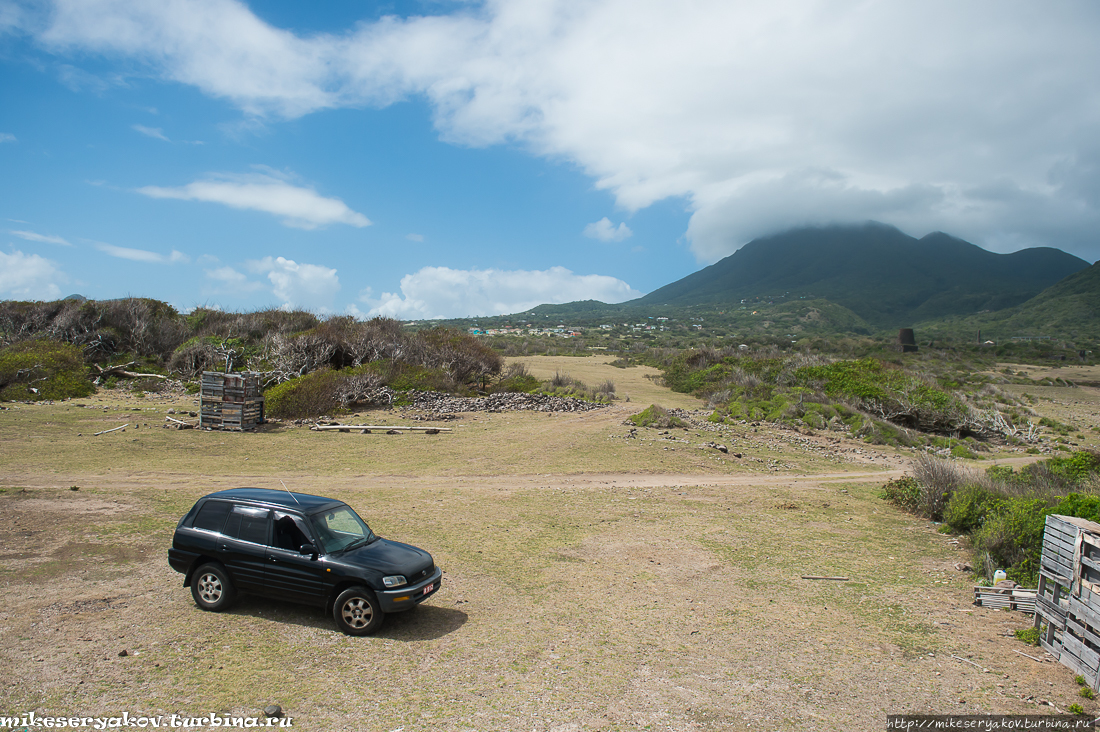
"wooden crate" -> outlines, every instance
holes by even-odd
[[[1046,519],[1040,569],[1039,585],[1036,594],[1036,609],[1035,627],[1040,630],[1040,645],[1066,666],[1083,676],[1094,691],[1100,690],[1100,525],[1080,518],[1055,515],[1047,515]]]
[[[200,427],[206,429],[241,431],[253,429],[264,421],[264,407],[259,374],[250,372],[236,373],[204,372],[202,376],[200,404]]]

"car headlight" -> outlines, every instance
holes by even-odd
[[[391,588],[399,587],[408,583],[405,577],[401,575],[395,575],[393,576],[387,576],[382,579],[385,586]]]

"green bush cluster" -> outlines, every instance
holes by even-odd
[[[897,505],[904,510],[916,513],[922,503],[922,488],[916,479],[910,476],[904,476],[900,478],[890,480],[882,487],[881,497]]]
[[[803,354],[752,354],[729,350],[695,349],[674,354],[651,353],[649,361],[662,368],[665,383],[672,389],[708,398],[715,407],[717,420],[773,421],[821,429],[836,415],[851,429],[872,442],[907,446],[915,441],[905,430],[957,435],[969,429],[967,405],[950,389],[959,387],[958,381],[946,379],[947,388],[895,364],[873,357],[830,361],[822,357]],[[959,448],[959,455],[976,457],[969,448]]]
[[[315,372],[274,386],[265,391],[265,415],[277,418],[296,418],[311,417],[326,414],[340,413],[337,404],[340,384],[344,377],[339,371],[325,370]]]
[[[929,456],[920,456],[914,466],[914,476],[889,482],[883,487],[882,496],[905,510],[936,520],[942,520],[954,532],[968,535],[982,564],[1004,568],[1010,578],[1024,585],[1033,586],[1037,581],[1046,516],[1050,514],[1074,516],[1100,522],[1100,495],[1084,492],[1093,490],[1100,472],[1100,454],[1081,450],[1067,457],[1058,456],[1014,470],[1008,466],[994,466],[981,474]]]
[[[687,426],[679,417],[669,413],[666,409],[655,404],[654,403],[641,412],[628,418],[632,423],[640,427],[652,427],[665,429],[670,428],[683,428]]]
[[[75,346],[46,339],[36,339],[17,343],[0,349],[0,401],[22,401],[55,400],[88,396],[95,391],[87,377],[81,350]]]

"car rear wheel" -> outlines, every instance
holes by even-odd
[[[370,633],[377,629],[382,623],[384,617],[379,604],[373,592],[363,587],[352,587],[342,592],[337,598],[333,607],[333,614],[337,627],[346,634],[358,636]]]
[[[215,564],[205,564],[196,570],[192,576],[191,587],[193,597],[197,605],[202,609],[216,612],[227,608],[235,598],[236,592],[223,567]]]

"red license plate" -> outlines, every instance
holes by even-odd
[[[425,585],[423,592],[425,595],[431,592],[434,588],[434,584],[430,584],[426,586]]]

